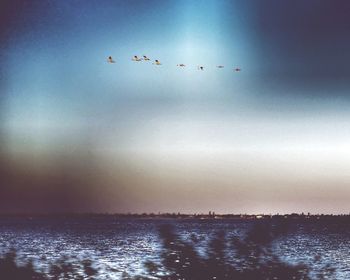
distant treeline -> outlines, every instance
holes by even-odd
[[[25,218],[29,219],[38,218],[103,218],[109,217],[122,218],[160,218],[193,219],[310,219],[314,220],[327,219],[346,220],[350,220],[350,214],[312,214],[308,213],[306,214],[302,213],[280,214],[217,214],[214,212],[210,212],[206,214],[200,213],[201,214],[193,213],[195,214],[173,213],[111,213],[37,213],[33,214],[23,213],[6,213],[0,214],[0,218]]]

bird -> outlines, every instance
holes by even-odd
[[[198,66],[198,70],[204,71],[202,70],[204,70],[204,67],[202,66]]]
[[[177,64],[177,66],[181,67],[185,67],[187,65],[183,64]]]
[[[224,66],[222,65],[219,65],[215,67],[219,68],[224,68]]]
[[[146,61],[147,61],[151,60],[145,55],[143,55],[143,59]]]
[[[131,59],[134,61],[138,61],[138,62],[143,60],[140,58],[139,59],[137,55],[133,55],[135,56]]]
[[[235,68],[234,71],[236,72],[240,72],[241,70],[241,68]]]
[[[162,65],[159,60],[156,59],[154,63],[152,64],[157,65]]]
[[[108,63],[115,63],[115,62],[112,57],[113,56],[109,56],[107,60]]]

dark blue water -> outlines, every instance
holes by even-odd
[[[159,254],[161,250],[161,244],[158,237],[158,229],[161,224],[173,224],[177,232],[184,238],[189,238],[194,234],[199,241],[198,250],[204,254],[205,243],[219,230],[224,230],[228,235],[243,236],[254,222],[250,221],[230,220],[221,220],[131,219],[104,216],[97,218],[84,218],[80,217],[70,218],[0,218],[0,254],[4,254],[13,248],[17,251],[19,263],[25,263],[28,259],[32,259],[37,269],[43,271],[47,271],[50,265],[65,255],[73,260],[91,259],[100,273],[99,279],[119,279],[122,273],[126,272],[132,275],[138,275],[144,273],[144,264],[145,260],[159,261]],[[293,230],[273,242],[273,249],[281,259],[293,263],[303,262],[311,267],[314,274],[329,264],[336,269],[335,279],[350,279],[350,225],[330,225],[326,223],[320,223],[311,222],[293,225]]]

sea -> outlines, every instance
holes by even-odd
[[[51,265],[64,258],[73,261],[88,259],[92,261],[94,267],[99,273],[98,279],[121,279],[122,275],[143,275],[145,271],[145,262],[150,261],[157,263],[161,261],[162,244],[159,235],[159,228],[163,225],[171,225],[179,236],[187,241],[194,236],[199,240],[198,250],[201,254],[205,254],[205,245],[217,232],[222,231],[228,236],[244,236],[257,221],[236,219],[189,219],[141,218],[123,218],[112,216],[86,217],[47,217],[0,217],[0,257],[11,251],[15,251],[17,255],[17,264],[24,265],[31,259],[36,270],[43,272],[48,272]],[[350,225],[341,221],[329,222],[305,221],[307,222],[295,222],[292,229],[273,241],[272,247],[274,252],[281,260],[293,264],[303,263],[311,268],[311,274],[316,275],[326,267],[332,267],[335,271],[331,279],[350,279]]]

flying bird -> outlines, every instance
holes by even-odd
[[[145,55],[143,55],[143,59],[146,61],[147,61],[151,60]]]
[[[224,68],[224,66],[222,65],[219,65],[215,67],[219,68]]]
[[[136,55],[131,59],[134,61],[138,61],[138,62],[143,60]]]
[[[185,67],[187,65],[183,64],[177,64],[178,67]]]
[[[115,62],[112,57],[113,56],[109,56],[107,60],[108,63],[115,63]]]
[[[156,61],[152,64],[157,65],[162,65],[159,60],[154,60]]]
[[[198,66],[198,70],[204,71],[202,70],[204,70],[204,67],[202,66]]]

